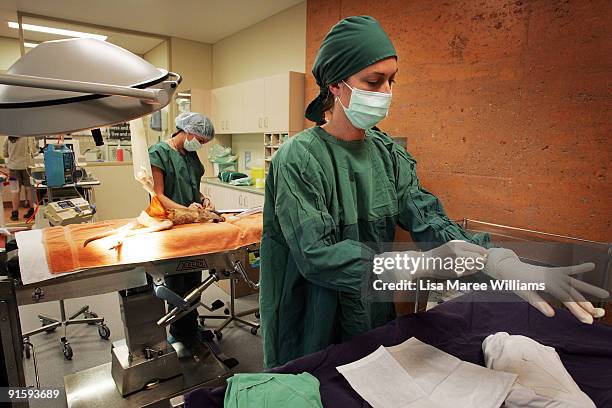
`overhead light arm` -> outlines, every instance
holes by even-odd
[[[99,83],[76,81],[61,79],[49,78],[25,75],[9,74],[0,74],[0,84],[42,89],[49,89],[63,91],[131,97],[143,100],[144,102],[153,104],[162,103],[167,99],[167,92],[163,89],[139,89],[126,86],[112,85]],[[182,79],[175,73],[178,80],[174,81],[169,81],[169,86],[174,89]]]

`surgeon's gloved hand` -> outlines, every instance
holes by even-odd
[[[395,252],[388,252],[378,255],[374,261],[374,272],[378,274],[376,267],[378,265],[386,271],[385,281],[399,281],[403,279],[412,280],[421,278],[452,279],[473,274],[484,268],[488,249],[469,242],[458,240],[453,240],[426,252],[411,251]]]
[[[204,197],[202,201],[203,208],[214,211],[215,209],[215,207],[211,199],[207,197]]]
[[[545,288],[544,292],[548,293],[563,303],[578,320],[591,325],[593,318],[602,317],[605,313],[604,309],[594,307],[580,292],[586,293],[602,299],[608,298],[610,294],[605,290],[573,278],[572,275],[588,272],[593,270],[595,266],[593,263],[584,263],[579,265],[564,267],[546,267],[533,265],[522,262],[513,250],[501,248],[490,248],[488,252],[487,262],[484,271],[488,275],[499,280],[518,280],[524,283],[535,283],[544,284]],[[518,290],[514,292],[548,317],[552,317],[555,313],[553,308],[536,291]]]
[[[199,210],[205,208],[201,205],[203,204],[192,202],[188,207],[188,209],[195,210]]]

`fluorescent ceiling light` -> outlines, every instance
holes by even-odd
[[[33,48],[37,46],[38,44],[36,43],[24,42],[24,47],[31,48]]]
[[[58,35],[62,36],[84,38],[93,38],[98,39],[104,41],[107,39],[107,36],[93,34],[70,30],[41,26],[29,24],[22,24],[24,30],[46,33]],[[16,22],[8,22],[8,26],[11,28],[18,29],[20,25]]]

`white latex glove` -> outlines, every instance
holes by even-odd
[[[525,283],[543,283],[546,287],[545,291],[563,303],[578,320],[591,325],[593,318],[602,317],[605,313],[604,309],[594,307],[580,292],[584,292],[602,299],[608,298],[610,294],[605,290],[573,278],[571,275],[592,271],[596,265],[592,263],[584,263],[579,265],[564,267],[546,267],[533,265],[522,262],[513,250],[501,248],[490,248],[488,252],[488,257],[484,272],[488,275],[499,280],[518,280]],[[548,317],[554,316],[554,309],[535,291],[518,291],[514,292]]]
[[[386,275],[385,280],[398,282],[403,279],[411,280],[421,278],[452,279],[473,274],[482,269],[478,265],[484,266],[487,255],[487,249],[472,243],[460,240],[452,240],[440,246],[425,252],[412,251],[394,252],[387,252],[379,255],[375,258],[394,258],[407,256],[419,261],[418,268],[402,268],[390,270],[386,269]],[[450,259],[458,265],[457,258],[464,258],[461,262],[465,271],[456,270],[455,268],[445,269],[444,265]],[[410,267],[415,265],[409,262]]]

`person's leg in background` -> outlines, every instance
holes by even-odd
[[[21,176],[20,185],[24,186],[26,201],[25,207],[27,212],[24,214],[24,219],[29,219],[34,213],[33,203],[32,196],[32,188],[29,173],[25,170],[20,170]]]
[[[12,210],[11,217],[10,216],[11,221],[18,221],[19,217],[18,210],[19,210],[21,185],[20,180],[19,170],[9,169],[9,173],[10,177],[12,177],[16,179],[19,186],[17,192],[11,191]]]
[[[198,313],[197,308],[170,325],[170,335],[180,341],[193,342],[196,338],[198,330]],[[201,283],[202,272],[193,272],[189,273],[165,277],[165,285],[180,296],[183,297]],[[173,306],[168,305],[170,310]]]

